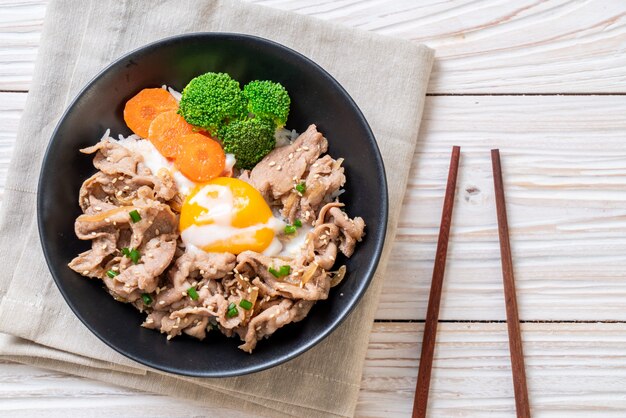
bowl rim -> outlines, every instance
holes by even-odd
[[[38,232],[45,260],[57,288],[76,317],[100,340],[118,353],[147,367],[177,375],[193,377],[234,377],[259,372],[277,366],[295,358],[317,345],[334,331],[350,316],[368,289],[380,261],[388,227],[388,187],[385,168],[378,144],[369,124],[357,104],[339,82],[321,66],[303,54],[277,42],[263,37],[241,33],[229,32],[191,32],[165,37],[136,48],[120,56],[108,64],[87,82],[74,97],[57,122],[48,142],[40,168],[37,191],[37,200],[36,204]],[[42,187],[50,156],[54,141],[62,124],[80,100],[96,82],[112,69],[139,53],[150,52],[168,44],[190,40],[199,37],[218,38],[250,41],[268,45],[286,54],[290,54],[312,66],[330,83],[332,88],[342,96],[356,110],[355,115],[364,127],[373,146],[375,163],[382,192],[380,198],[381,222],[379,235],[375,237],[374,255],[353,296],[346,304],[343,310],[316,335],[298,346],[293,350],[271,358],[262,363],[226,371],[210,371],[205,370],[191,371],[153,362],[134,354],[122,346],[114,344],[104,335],[95,329],[82,315],[65,290],[55,271],[55,261],[49,253],[48,244],[44,241],[45,235],[43,221],[44,203]]]

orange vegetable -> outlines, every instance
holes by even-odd
[[[198,182],[205,182],[217,177],[224,171],[225,165],[225,154],[219,143],[199,133],[195,133],[179,137],[178,141],[180,145],[179,152],[176,161],[176,165],[181,172],[187,177],[193,181]]]
[[[183,136],[194,132],[194,127],[185,121],[183,117],[177,114],[177,110],[171,110],[159,114],[154,119],[150,125],[149,129],[148,138],[157,149],[164,157],[172,159],[176,158],[180,148],[178,139]]]
[[[178,103],[170,93],[163,89],[159,88],[148,88],[142,90],[127,102],[124,109],[124,119],[128,127],[136,134],[144,138],[148,138],[150,124],[160,113],[171,110],[176,110],[178,107]]]

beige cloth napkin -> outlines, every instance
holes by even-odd
[[[128,387],[186,398],[211,406],[236,408],[251,415],[284,416],[350,416],[354,414],[369,335],[383,281],[383,274],[393,239],[418,132],[433,55],[431,49],[404,41],[342,27],[306,17],[235,1],[117,1],[91,0],[87,1],[55,1],[49,4],[32,86],[20,124],[15,152],[6,186],[0,219],[0,258],[4,267],[0,279],[0,332],[0,355],[4,358],[97,379]],[[127,51],[163,37],[195,31],[218,31],[247,33],[272,39],[305,54],[330,72],[349,92],[363,111],[375,134],[385,162],[389,186],[390,214],[387,242],[380,266],[367,294],[347,321],[326,340],[300,357],[273,369],[247,376],[223,379],[186,378],[151,370],[116,353],[93,336],[72,313],[60,295],[49,273],[42,254],[37,231],[35,208],[37,180],[45,147],[61,114],[83,85],[106,65]]]

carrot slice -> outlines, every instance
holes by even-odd
[[[149,128],[148,138],[161,154],[166,158],[175,159],[180,149],[179,137],[190,134],[194,132],[194,127],[185,121],[183,117],[177,114],[177,111],[173,110],[161,113],[154,118]]]
[[[127,102],[124,109],[124,119],[128,127],[136,134],[144,138],[148,137],[150,124],[157,115],[166,111],[178,109],[178,103],[170,93],[163,89],[159,88],[148,88],[142,90]]]
[[[183,136],[178,139],[180,146],[178,155],[176,159],[176,166],[185,176],[193,181],[200,182],[205,182],[217,177],[224,171],[225,163],[225,154],[219,143],[199,133],[195,133]]]

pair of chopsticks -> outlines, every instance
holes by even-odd
[[[440,304],[454,200],[460,155],[460,147],[454,145],[452,153],[443,208],[427,312],[412,415],[413,418],[425,418],[426,414],[434,350],[435,346]],[[511,252],[505,203],[504,191],[499,150],[494,148],[491,153],[495,193],[504,288],[507,321],[517,418],[530,418],[530,412],[519,320],[517,305]]]

